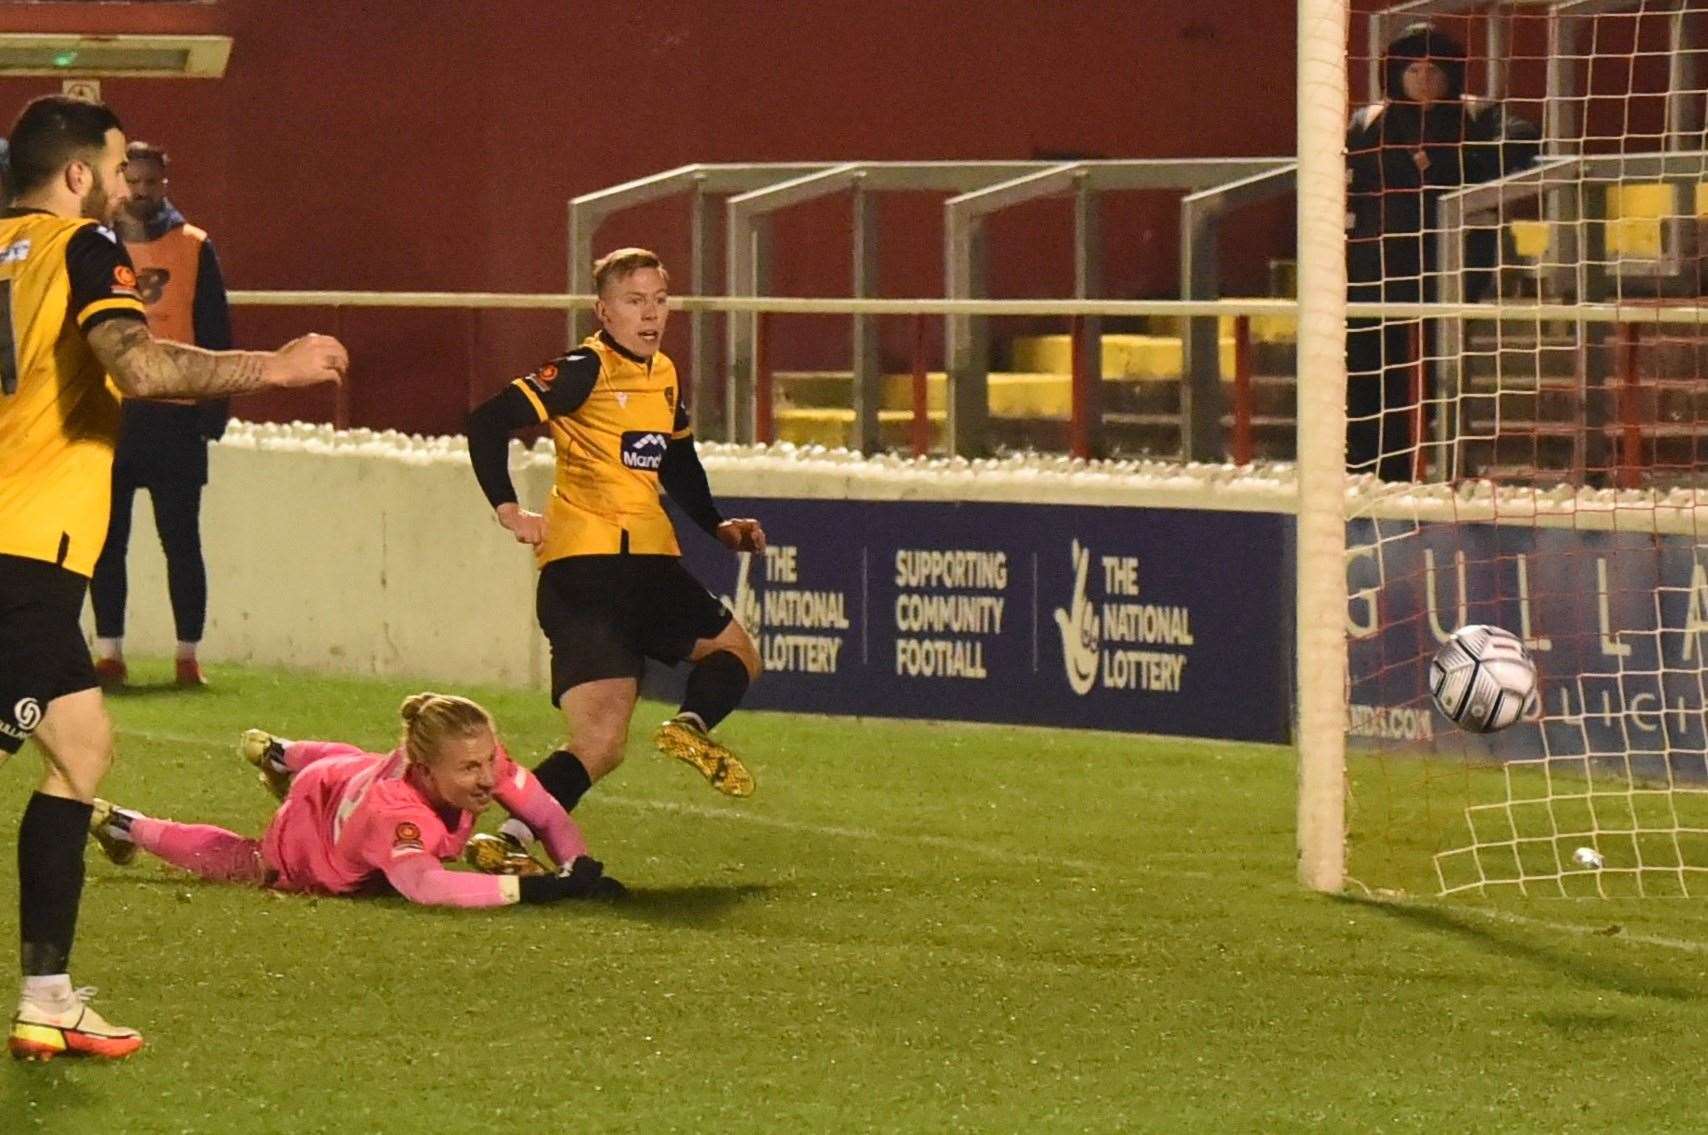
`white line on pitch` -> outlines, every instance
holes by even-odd
[[[1641,944],[1693,954],[1708,953],[1708,943],[1626,932],[1622,928],[1616,933],[1610,933],[1606,927],[1595,927],[1556,922],[1508,912],[1474,907],[1445,907],[1440,909],[1456,913],[1461,912],[1474,916],[1507,923],[1559,931],[1579,936],[1606,938],[1611,941]]]
[[[649,800],[612,793],[602,793],[603,802],[629,808],[655,810],[701,818],[737,821],[774,829],[871,842],[904,843],[963,853],[1010,863],[1017,862],[1084,873],[1096,873],[1111,870],[1113,865],[1048,855],[979,842],[932,835],[897,835],[876,830],[785,819],[761,814],[668,801]],[[1198,874],[1171,870],[1167,874]]]

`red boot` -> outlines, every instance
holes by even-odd
[[[127,666],[121,658],[101,658],[94,661],[94,670],[98,683],[103,688],[118,688],[126,685],[127,675]]]

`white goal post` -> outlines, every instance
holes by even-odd
[[[1343,505],[1345,481],[1346,285],[1345,260],[1346,168],[1343,156],[1347,94],[1348,4],[1343,0],[1299,0],[1297,33],[1298,237],[1298,501],[1296,579],[1299,784],[1297,827],[1299,880],[1317,891],[1340,891],[1345,879],[1346,551]]]

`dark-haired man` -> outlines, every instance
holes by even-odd
[[[568,723],[570,743],[534,770],[544,785],[571,811],[589,786],[620,763],[646,659],[693,663],[680,711],[654,735],[659,750],[694,767],[725,795],[748,796],[755,784],[747,768],[709,732],[734,709],[760,671],[759,651],[739,621],[682,566],[675,531],[659,497],[661,487],[692,521],[732,551],[764,551],[764,531],[753,519],[725,519],[716,507],[694,445],[677,372],[660,347],[668,313],[668,277],[655,253],[629,247],[607,255],[594,266],[599,333],[508,386],[470,414],[467,429],[474,471],[502,526],[535,549],[540,571],[536,613],[551,647],[551,697]],[[542,423],[548,425],[557,450],[557,476],[544,517],[520,508],[505,460],[510,432]]]
[[[342,345],[327,336],[307,335],[274,352],[217,352],[155,340],[148,329],[132,263],[107,224],[127,197],[125,139],[117,116],[102,104],[52,94],[29,102],[12,127],[9,140],[13,205],[0,216],[0,759],[17,752],[32,735],[45,759],[44,773],[22,816],[17,839],[23,989],[7,1042],[15,1058],[46,1059],[69,1053],[117,1059],[142,1046],[138,1032],[107,1023],[72,986],[68,970],[83,879],[83,856],[95,792],[112,759],[112,731],[79,622],[87,581],[104,541],[110,505],[111,469],[122,396],[204,398],[339,379],[348,364]]]
[[[196,654],[207,616],[207,577],[200,531],[201,496],[208,479],[208,443],[223,435],[229,415],[229,400],[129,399],[123,403],[120,437],[114,463],[112,515],[105,547],[96,565],[90,590],[96,625],[96,674],[104,686],[122,686],[128,676],[122,646],[128,592],[126,562],[134,497],[139,489],[147,489],[166,565],[168,592],[176,634],[175,673],[178,686],[197,687],[206,683]],[[159,338],[221,351],[231,346],[229,310],[219,262],[207,232],[189,223],[166,195],[168,156],[162,148],[135,141],[128,144],[125,177],[131,195],[116,215],[115,227],[134,265],[151,332]]]

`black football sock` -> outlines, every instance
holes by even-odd
[[[84,879],[84,853],[92,805],[38,792],[32,795],[23,813],[18,834],[18,861],[22,971],[26,977],[67,973]]]
[[[688,678],[680,713],[692,713],[699,718],[708,732],[714,728],[738,706],[749,686],[750,680],[746,666],[733,652],[719,651],[706,657],[693,666]]]
[[[574,753],[566,749],[561,749],[551,754],[532,771],[541,784],[567,811],[572,812],[582,797],[592,785],[592,779],[586,767]]]

